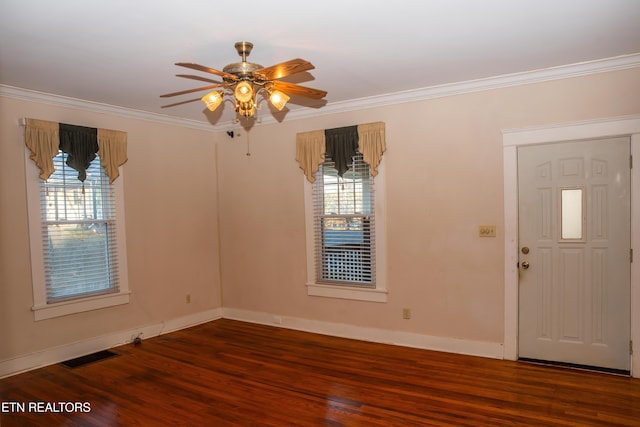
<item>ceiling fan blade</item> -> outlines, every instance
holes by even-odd
[[[230,79],[235,81],[239,78],[236,75],[228,73],[197,64],[191,63],[176,63],[176,65],[201,71],[209,73],[220,76],[224,78]]]
[[[284,77],[290,75],[314,69],[315,68],[309,61],[298,58],[292,60],[254,71],[254,75],[264,80],[270,80],[279,79]]]
[[[217,84],[222,84],[222,82],[195,75],[176,74],[178,75],[175,76],[179,77],[192,79]]]
[[[169,97],[186,94],[199,91],[202,91],[219,87],[223,87],[223,84],[217,84],[213,85],[197,88],[182,91],[166,94],[160,95],[160,97]]]
[[[316,99],[320,99],[326,96],[328,92],[321,90],[315,89],[299,85],[280,81],[272,81],[270,87],[272,88],[286,93],[292,95],[296,95]]]

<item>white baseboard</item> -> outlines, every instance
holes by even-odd
[[[166,321],[109,334],[55,347],[6,360],[0,360],[0,378],[6,377],[121,345],[129,343],[137,336],[146,339],[222,318],[244,321],[345,338],[431,350],[501,359],[503,358],[503,345],[498,343],[432,336],[422,334],[373,328],[284,316],[268,313],[226,308],[218,308]]]
[[[139,336],[143,339],[150,338],[222,318],[223,309],[217,308],[154,324],[134,328],[55,347],[6,360],[0,360],[0,378],[6,377],[45,366],[54,364],[71,359],[132,342],[135,337]]]
[[[488,342],[433,336],[415,333],[372,328],[328,322],[282,316],[269,313],[251,311],[227,308],[223,308],[223,318],[274,326],[346,338],[423,349],[500,359],[503,359],[503,343]]]

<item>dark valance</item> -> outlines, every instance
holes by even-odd
[[[326,154],[334,163],[340,177],[348,170],[353,158],[357,154],[358,146],[358,126],[349,126],[340,128],[326,129],[325,134]]]
[[[60,123],[59,126],[59,132],[60,142],[59,149],[68,155],[66,162],[68,166],[78,171],[78,179],[83,182],[86,180],[86,171],[95,158],[99,148],[98,146],[97,129]]]

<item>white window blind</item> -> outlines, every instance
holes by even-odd
[[[353,159],[350,169],[340,178],[332,160],[327,157],[317,172],[313,195],[314,215],[315,269],[318,283],[354,285],[375,287],[375,225],[373,179],[370,174],[369,166],[364,162],[362,154],[358,153]]]
[[[87,171],[87,178],[83,183],[77,179],[78,172],[66,165],[67,154],[60,152],[54,159],[54,172],[49,178],[47,182],[41,181],[42,244],[44,260],[47,304],[90,296],[118,292],[119,288],[115,219],[115,199],[114,190],[100,165],[99,157],[92,161]]]

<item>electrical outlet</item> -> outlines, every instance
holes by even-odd
[[[191,302],[191,296],[190,294],[186,294],[185,298],[185,302],[188,304],[192,303]]]
[[[402,313],[403,319],[411,319],[411,310],[408,308],[403,308]]]

